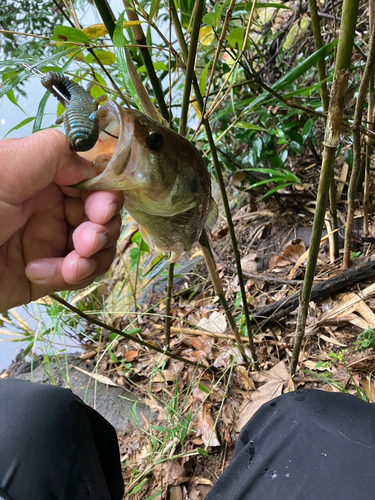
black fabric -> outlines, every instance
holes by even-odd
[[[299,390],[279,397],[262,406],[243,428],[229,466],[210,491],[205,500],[370,500],[375,498],[373,475],[375,468],[375,404],[369,404],[351,395],[313,390]]]
[[[7,500],[121,500],[124,490],[117,439],[114,428],[98,413],[86,405],[69,390],[49,385],[36,384],[20,380],[1,379],[0,384],[0,496]]]

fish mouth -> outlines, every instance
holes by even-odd
[[[127,112],[114,101],[109,101],[104,104],[101,109],[102,116],[99,120],[99,128],[104,131],[100,133],[98,144],[92,150],[92,155],[84,155],[93,161],[93,165],[98,171],[103,170],[99,175],[76,184],[71,187],[93,191],[105,190],[112,191],[131,189],[127,182],[125,182],[124,175],[130,159],[132,150],[131,144],[134,130],[134,124]],[[115,136],[112,132],[115,125],[118,130],[118,138],[112,156],[109,154],[102,154],[101,147],[105,149],[106,142],[113,141],[110,136]],[[108,129],[110,135],[104,133]]]

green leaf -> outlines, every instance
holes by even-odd
[[[302,135],[304,143],[309,137],[313,129],[313,121],[314,120],[310,119],[305,122],[305,123],[302,130]]]
[[[227,36],[227,40],[231,46],[231,47],[235,49],[240,50],[242,49],[244,43],[244,39],[246,31],[244,28],[233,28]],[[250,40],[247,40],[246,45],[247,49],[250,45]]]
[[[39,103],[39,104],[35,119],[33,126],[32,133],[34,133],[40,130],[44,114],[46,104],[50,95],[51,95],[49,91],[47,90]]]
[[[207,77],[209,66],[210,68],[211,61],[209,61],[209,62],[204,69],[199,79],[199,87],[201,95],[204,96],[205,92],[206,85],[207,81]]]
[[[39,69],[45,67],[50,63],[54,61],[62,58],[65,56],[71,56],[71,60],[73,60],[76,54],[80,53],[80,49],[76,49],[72,52],[72,47],[63,51],[60,51],[34,64],[29,61],[35,69]],[[18,73],[15,77],[11,79],[0,88],[0,98],[7,94],[8,92],[19,84],[26,79],[32,75],[26,68]]]
[[[263,131],[268,132],[268,130],[266,128],[260,127],[256,125],[246,122],[242,121],[238,121],[235,126],[239,128],[241,128],[250,130]]]
[[[55,26],[54,33],[51,39],[55,41],[64,42],[71,42],[85,44],[90,45],[90,39],[87,34],[78,29],[68,26]]]
[[[291,141],[289,145],[293,153],[298,154],[303,154],[302,146],[297,142],[295,141]]]
[[[160,4],[160,0],[152,0],[151,3],[149,14],[149,19],[153,20],[155,17],[155,22],[158,16],[159,8]]]
[[[205,450],[201,448],[197,448],[198,453],[204,456],[209,456],[208,452]]]
[[[261,139],[262,138],[257,137],[259,138],[255,138],[252,143],[253,147],[255,150],[257,157],[260,158],[262,152],[263,142]]]
[[[199,384],[198,386],[201,391],[207,394],[211,393],[210,392],[203,384]]]
[[[272,87],[273,90],[278,91],[284,88],[293,82],[307,72],[311,67],[316,66],[318,62],[324,58],[334,49],[338,42],[338,39],[335,39],[329,44],[323,47],[314,53],[309,57],[278,80]],[[256,98],[245,108],[244,113],[247,113],[258,106],[269,97],[269,93],[266,91]]]
[[[134,421],[135,422],[138,427],[139,425],[139,421],[137,412],[136,408],[137,406],[137,402],[135,402],[132,406],[132,413]]]
[[[34,118],[36,117],[28,117],[12,128],[10,129],[4,137],[5,139],[12,131],[17,130],[27,124],[36,119]]]
[[[351,170],[353,166],[353,153],[352,148],[346,148],[344,153],[344,157],[345,161],[348,165]]]
[[[259,201],[282,189],[284,189],[289,186],[295,183],[291,182],[289,182],[282,185],[277,186],[269,191],[259,199]]]
[[[203,17],[202,22],[208,26],[215,26],[216,28],[216,14],[215,12],[212,12],[208,13],[204,16]]]
[[[168,71],[168,68],[164,62],[154,62],[153,65],[155,70],[158,71],[162,70],[163,71]],[[143,65],[137,69],[137,72],[141,73],[142,72],[147,72],[145,65]]]
[[[113,65],[116,59],[114,54],[110,51],[99,51],[101,52],[96,52],[96,55],[100,62],[104,65]]]
[[[63,105],[58,101],[56,116],[57,114],[57,118],[61,116],[65,111],[65,109]]]
[[[165,488],[161,489],[163,490],[160,490],[157,492],[146,498],[145,500],[153,500],[158,497],[164,492]]]
[[[222,5],[218,10],[217,13],[216,22],[216,26],[219,27],[220,25],[221,18],[224,10],[229,4],[230,2],[230,0],[225,0]],[[215,8],[217,4],[220,4],[218,3],[219,2],[215,3]]]
[[[133,495],[139,492],[142,487],[148,480],[148,478],[144,478],[139,484],[135,486],[129,494],[129,495]]]
[[[124,10],[120,15],[118,20],[116,26],[113,37],[114,51],[116,58],[117,63],[121,74],[124,80],[126,87],[137,106],[142,112],[142,109],[137,93],[130,76],[128,69],[125,52],[125,39],[123,33],[123,28],[122,28],[125,12]]]
[[[26,115],[26,113],[23,109],[18,103],[15,97],[13,90],[11,90],[6,94],[9,100],[15,105]]]

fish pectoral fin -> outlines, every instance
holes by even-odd
[[[211,229],[214,225],[216,223],[218,216],[218,208],[216,202],[211,196],[209,213],[206,220],[205,227],[207,229]]]
[[[152,249],[156,248],[154,247],[156,246],[152,243],[151,239],[146,230],[143,226],[139,225],[139,230],[142,238],[145,243]]]

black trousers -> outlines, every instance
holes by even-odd
[[[242,430],[230,464],[209,493],[205,500],[374,500],[373,473],[375,466],[375,405],[366,403],[350,395],[310,390],[299,390],[279,397],[262,406]],[[8,500],[120,500],[124,494],[117,441],[115,431],[106,420],[66,389],[16,380],[0,380],[0,498]]]
[[[351,395],[313,390],[299,390],[276,398],[262,406],[244,427],[241,433],[230,464],[206,497],[206,500],[370,500],[375,498],[373,482],[375,467],[375,404],[369,404]]]
[[[0,380],[0,499],[13,500],[121,500],[124,491],[118,445],[115,430],[100,414],[86,405],[69,390],[49,385],[36,384],[20,380]]]

